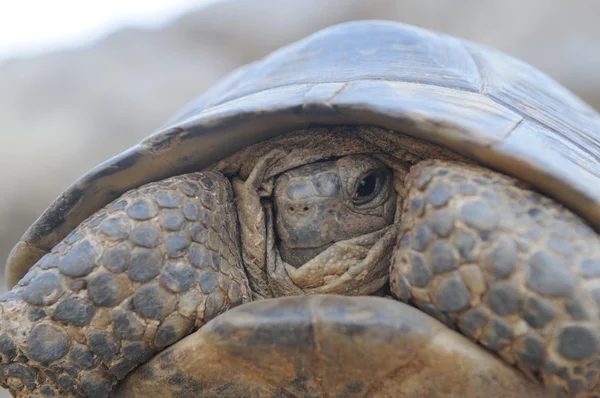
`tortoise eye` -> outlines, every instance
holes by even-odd
[[[354,195],[353,200],[355,204],[363,204],[368,202],[377,196],[380,192],[383,185],[383,181],[384,176],[379,173],[372,173],[363,178],[358,184]]]

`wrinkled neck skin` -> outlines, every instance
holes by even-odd
[[[242,256],[255,299],[295,295],[321,294],[370,295],[382,290],[388,283],[390,259],[396,243],[403,205],[405,176],[413,165],[423,160],[432,158],[467,161],[458,155],[443,148],[386,130],[370,127],[340,127],[318,128],[293,132],[254,146],[223,160],[212,167],[230,177],[232,181],[240,225]],[[275,227],[274,202],[273,198],[275,181],[278,176],[290,170],[312,163],[357,154],[367,155],[382,161],[392,172],[392,186],[396,193],[394,220],[392,224],[373,232],[336,242],[304,264],[294,267],[282,259]]]

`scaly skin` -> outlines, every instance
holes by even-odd
[[[600,302],[600,243],[597,234],[579,218],[555,202],[522,187],[518,181],[479,167],[436,161],[425,161],[412,168],[405,187],[406,200],[398,245],[390,271],[392,292],[403,301],[409,302],[442,321],[457,328],[475,341],[496,352],[507,362],[516,366],[545,384],[551,392],[567,391],[571,396],[587,392],[598,397],[598,376],[600,353],[598,306]]]
[[[116,383],[140,363],[147,361],[154,353],[182,338],[228,308],[249,300],[250,293],[240,257],[239,236],[233,205],[233,196],[228,180],[218,173],[206,172],[185,175],[146,185],[129,192],[84,222],[32,268],[16,287],[2,297],[2,330],[0,334],[0,352],[3,364],[0,368],[2,387],[9,388],[16,397],[43,396],[106,397]]]
[[[47,395],[107,397],[115,383],[154,353],[175,342],[220,313],[252,297],[241,259],[240,241],[230,182],[219,173],[205,171],[145,185],[128,193],[88,219],[38,263],[12,291],[2,297],[0,382],[18,397]],[[450,325],[457,325],[461,331],[554,389],[564,389],[572,394],[596,388],[598,351],[596,290],[594,277],[600,273],[600,246],[597,235],[580,219],[552,201],[530,191],[516,181],[479,167],[444,161],[425,161],[413,166],[399,195],[404,204],[397,247],[391,267],[391,289],[398,298],[408,301]]]

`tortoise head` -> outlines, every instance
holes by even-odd
[[[275,225],[279,243],[279,249],[283,260],[295,267],[299,267],[335,243],[344,240],[374,232],[392,224],[394,220],[396,197],[392,182],[393,175],[390,169],[378,159],[363,155],[351,155],[335,160],[330,160],[306,165],[289,171],[279,176],[275,183],[274,198],[276,221]]]
[[[419,148],[425,157],[433,150],[440,157],[450,158],[459,156],[432,144],[424,147],[416,140],[406,137],[399,142],[394,142],[394,133],[380,129],[344,126],[295,131],[253,146],[214,165],[222,173],[232,175],[242,240],[242,249],[245,267],[254,293],[261,298],[282,296],[329,293],[357,295],[371,294],[383,288],[388,280],[388,269],[402,212],[404,179],[413,162],[420,161],[413,154]],[[378,146],[385,140],[388,148]]]

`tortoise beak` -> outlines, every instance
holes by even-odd
[[[391,299],[375,297],[349,297],[333,295],[321,295],[270,299],[245,304],[220,315],[196,332],[162,352],[132,373],[118,387],[113,397],[145,397],[149,396],[206,397],[229,396],[238,397],[320,397],[333,396],[356,397],[546,397],[547,392],[492,354],[420,311]]]

